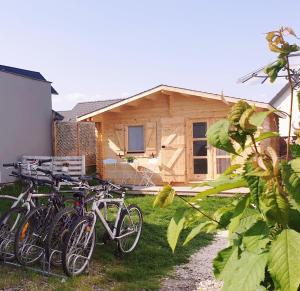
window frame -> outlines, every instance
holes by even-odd
[[[145,147],[146,149],[145,142],[145,125],[143,124],[131,124],[127,125],[126,142],[127,140],[127,148],[126,152],[129,154],[144,154],[145,152]],[[129,129],[132,127],[142,127],[143,129],[143,150],[140,151],[136,150],[132,150],[132,152],[129,148]]]

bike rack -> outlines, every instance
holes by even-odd
[[[48,261],[46,257],[45,249],[39,246],[35,245],[25,245],[22,250],[26,248],[24,255],[26,260],[26,256],[28,256],[30,250],[35,248],[40,249],[41,253],[40,257],[36,263],[41,265],[38,269],[38,267],[24,266],[17,262],[8,260],[8,258],[15,255],[13,250],[14,242],[14,234],[11,233],[10,236],[8,233],[8,238],[3,240],[0,244],[0,254],[2,258],[0,264],[12,266],[20,268],[28,269],[48,277],[48,276],[52,276],[63,279],[68,279],[65,275],[57,273],[51,270],[52,264],[51,266],[51,261],[55,253],[62,253],[57,250],[52,250],[50,256]]]

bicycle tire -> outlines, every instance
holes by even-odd
[[[39,260],[44,254],[44,241],[47,234],[47,228],[49,225],[49,221],[51,221],[51,217],[53,214],[54,207],[49,207],[44,205],[33,209],[26,215],[20,224],[16,233],[15,238],[15,255],[17,260],[20,264],[25,266],[29,266],[33,264]],[[36,253],[31,253],[32,257],[29,259],[28,255],[30,248],[37,251]]]
[[[69,249],[71,241],[73,237],[73,236],[77,234],[75,233],[81,226],[85,227],[84,224],[88,224],[90,219],[86,216],[82,217],[79,217],[74,221],[72,226],[70,230],[67,235],[65,242],[63,246],[62,257],[62,261],[63,269],[66,275],[70,277],[78,276],[79,275],[84,272],[88,265],[94,250],[96,237],[95,228],[93,230],[93,234],[91,235],[92,241],[90,249],[88,254],[87,255],[85,262],[78,271],[75,272],[71,270],[70,265],[70,257],[74,255],[75,254],[69,254]],[[78,240],[77,238],[77,242],[79,242]]]
[[[132,204],[127,207],[127,208],[123,209],[120,215],[120,218],[117,227],[117,237],[123,234],[124,234],[123,225],[124,222],[126,217],[130,215],[128,214],[134,210],[136,210],[138,215],[138,226],[137,235],[134,240],[130,248],[126,249],[125,250],[125,246],[123,243],[123,239],[117,239],[118,241],[118,250],[122,253],[129,253],[133,251],[137,246],[139,242],[143,226],[143,217],[141,209],[136,205]],[[128,236],[124,238],[124,241],[127,237],[128,238],[132,236]]]
[[[49,232],[46,239],[45,246],[45,253],[47,261],[48,262],[52,264],[54,266],[60,266],[62,265],[61,256],[58,252],[58,259],[56,255],[52,254],[53,257],[51,259],[50,257],[53,250],[60,251],[62,251],[63,243],[63,242],[66,237],[67,231],[69,231],[70,227],[72,224],[72,222],[76,216],[77,212],[76,209],[67,207],[69,208],[64,208],[59,211],[55,216],[49,230]],[[56,235],[56,230],[57,232],[59,226],[62,226],[61,232],[58,238]],[[68,219],[67,215],[71,215],[74,218],[70,217],[71,220],[67,221],[62,221],[63,218]],[[62,222],[65,225],[61,225]]]
[[[14,246],[15,240],[15,234],[17,230],[19,225],[23,219],[26,215],[27,211],[27,209],[23,207],[15,207],[10,209],[0,217],[0,259],[2,259],[6,261],[13,261],[15,258]],[[12,223],[8,223],[8,221],[11,217],[14,220],[10,222]],[[13,217],[13,214],[17,216],[15,220]]]

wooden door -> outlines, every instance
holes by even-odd
[[[186,170],[185,147],[185,123],[184,118],[162,118],[161,121],[161,173],[163,182],[186,182]]]
[[[187,124],[187,132],[188,170],[188,177],[189,181],[199,181],[213,179],[214,177],[214,160],[213,147],[209,146],[207,141],[206,132],[210,124],[209,120],[196,119],[198,120],[189,120]]]

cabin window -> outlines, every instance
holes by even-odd
[[[128,126],[128,153],[143,153],[144,151],[144,126],[140,125],[136,125],[138,126]]]

